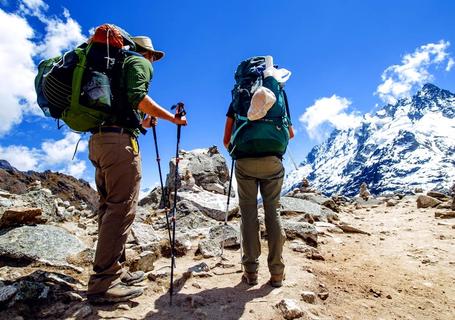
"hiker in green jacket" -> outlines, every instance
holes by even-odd
[[[271,275],[269,283],[274,287],[280,287],[284,278],[284,262],[282,256],[283,246],[286,238],[281,223],[280,216],[279,203],[284,174],[282,158],[290,138],[294,137],[286,95],[283,89],[285,80],[281,84],[282,78],[277,76],[278,80],[272,75],[280,73],[285,74],[285,69],[278,70],[274,68],[271,56],[259,56],[245,60],[239,65],[235,74],[236,83],[232,92],[233,98],[228,110],[225,126],[223,143],[235,161],[235,171],[241,215],[241,225],[244,273],[242,277],[248,284],[253,285],[258,284],[258,276],[259,258],[261,251],[259,228],[257,195],[259,189],[262,199],[265,215],[265,224],[267,233],[269,254],[267,260],[269,271]]]
[[[125,244],[135,216],[140,186],[141,174],[141,160],[137,138],[137,130],[128,128],[124,125],[113,122],[92,130],[92,135],[89,142],[89,157],[96,169],[95,180],[100,198],[98,218],[98,239],[93,268],[94,273],[90,276],[87,295],[90,302],[95,303],[111,303],[129,300],[142,294],[142,289],[129,286],[144,280],[144,275],[143,271],[129,272],[122,267],[125,261]],[[179,117],[170,113],[148,96],[148,89],[152,76],[152,63],[161,59],[165,53],[154,49],[150,38],[142,36],[132,38],[136,45],[136,51],[142,56],[130,55],[125,59],[123,72],[120,79],[112,79],[122,84],[120,88],[125,98],[123,107],[132,109],[148,116],[142,123],[143,129],[155,124],[153,117],[164,119],[178,125],[187,125],[186,117]]]

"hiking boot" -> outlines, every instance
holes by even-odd
[[[270,278],[269,282],[272,287],[276,287],[277,288],[282,286],[282,283],[285,278],[285,277],[284,273],[280,274],[271,274],[271,278]]]
[[[91,304],[95,304],[112,303],[124,302],[137,297],[143,294],[143,289],[139,288],[132,288],[125,285],[119,282],[118,284],[107,290],[106,292],[98,294],[91,294],[87,295],[88,300]]]
[[[248,285],[254,285],[258,284],[258,273],[256,272],[247,272],[245,271],[242,276],[242,279],[244,279]]]
[[[145,273],[142,271],[137,271],[133,272],[127,271],[120,277],[121,282],[126,285],[132,285],[140,282],[144,280],[145,278]]]

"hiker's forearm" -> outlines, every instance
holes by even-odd
[[[231,137],[234,120],[233,118],[227,117],[226,120],[224,134],[223,142],[225,147],[227,148],[228,145]]]
[[[147,95],[139,102],[138,109],[145,113],[154,117],[160,118],[174,123],[175,116],[171,113],[162,107],[150,97]]]

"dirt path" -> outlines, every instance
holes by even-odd
[[[240,282],[239,251],[228,251],[229,263],[238,264],[233,268],[214,268],[208,277],[187,279],[174,299],[172,307],[169,306],[169,296],[166,292],[167,282],[146,282],[146,294],[136,299],[134,303],[111,307],[96,307],[90,319],[104,318],[149,319],[283,319],[274,306],[283,298],[296,299],[305,312],[304,319],[455,319],[455,231],[452,227],[455,221],[435,219],[433,209],[416,209],[414,198],[406,198],[395,207],[381,206],[356,210],[351,213],[341,213],[341,220],[372,234],[371,235],[330,233],[320,237],[319,249],[326,261],[307,260],[302,254],[291,251],[287,242],[284,254],[287,278],[282,288],[274,289],[267,284],[268,276],[266,265],[266,243],[263,241],[263,254],[261,260],[259,284],[252,287]],[[325,301],[318,297],[313,305],[301,300],[301,291],[312,291],[318,293],[328,292],[328,297]],[[177,260],[177,279],[189,267],[200,262],[189,256]],[[156,267],[166,270],[167,260],[160,260]],[[219,260],[204,260],[212,267]]]
[[[239,250],[227,250],[225,264],[234,264],[231,268],[216,267],[199,277],[181,278],[187,268],[203,262],[214,267],[220,259],[200,260],[191,253],[177,260],[176,279],[180,279],[180,285],[177,289],[178,293],[173,298],[173,305],[169,306],[168,277],[154,281],[146,280],[140,284],[145,287],[145,294],[131,302],[108,306],[90,306],[84,301],[69,306],[59,302],[51,307],[65,310],[87,310],[85,319],[255,319],[283,319],[282,315],[274,306],[283,299],[295,299],[305,314],[300,319],[455,319],[455,219],[435,219],[435,209],[417,209],[414,197],[404,199],[394,207],[379,206],[360,209],[348,208],[340,216],[341,220],[370,234],[326,233],[320,235],[318,249],[326,261],[308,260],[303,253],[294,252],[290,248],[291,242],[286,242],[284,255],[287,278],[282,288],[273,288],[267,284],[269,276],[266,265],[267,245],[263,240],[263,253],[260,259],[259,284],[251,287],[241,282]],[[304,302],[301,297],[301,291],[313,291],[317,296],[314,304]],[[155,263],[155,271],[169,271],[169,260],[162,258]],[[27,268],[11,268],[12,272],[24,275],[34,270]],[[84,274],[70,273],[86,283],[89,269]],[[79,286],[82,291],[86,286]]]

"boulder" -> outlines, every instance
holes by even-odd
[[[417,208],[430,208],[435,207],[441,203],[442,202],[432,197],[424,195],[419,195],[417,199]]]
[[[202,190],[203,191],[184,191],[178,192],[179,199],[185,200],[189,202],[201,212],[205,215],[213,219],[220,221],[224,221],[226,212],[227,196],[218,194]],[[228,217],[235,215],[239,210],[238,203],[236,198],[231,198],[229,208]]]
[[[9,226],[25,224],[30,225],[43,223],[47,220],[42,219],[42,209],[38,208],[24,207],[11,207],[6,209],[1,216],[0,221],[0,228],[10,227]]]
[[[215,146],[207,149],[197,149],[189,151],[181,151],[179,155],[179,175],[178,188],[189,190],[192,190],[195,186],[207,191],[213,191],[220,194],[226,194],[229,180],[229,171],[225,159]],[[174,190],[175,163],[175,159],[171,159],[169,166],[170,166],[169,173],[166,180],[166,185],[170,190]]]
[[[427,192],[427,196],[438,199],[438,200],[445,201],[450,199],[451,198],[447,195],[441,192],[436,191],[432,190],[434,191],[429,191]]]
[[[47,225],[37,225],[35,226],[23,226],[8,231],[0,235],[0,257],[4,257],[14,259],[32,261],[39,261],[49,263],[53,265],[68,265],[66,259],[71,255],[78,253],[86,248],[81,241],[69,233],[64,229],[55,226]]]
[[[134,222],[132,225],[131,232],[131,236],[134,240],[135,243],[141,246],[144,246],[156,243],[158,243],[161,239],[151,225],[139,222]]]
[[[199,242],[198,248],[198,252],[201,253],[204,258],[208,258],[218,256],[221,254],[221,248],[224,240],[224,247],[226,248],[240,245],[240,233],[239,229],[234,227],[230,225],[226,225],[222,224],[211,228],[209,231],[208,238]]]
[[[311,216],[313,221],[328,221],[326,220],[331,219],[338,220],[336,213],[331,210],[327,208],[314,203],[307,200],[298,199],[290,197],[281,197],[280,201],[281,205],[280,210],[282,215],[300,215],[307,214]]]
[[[288,239],[293,239],[300,238],[304,240],[308,244],[314,247],[317,247],[317,243],[318,235],[315,226],[309,223],[305,222],[300,222],[289,220],[282,220],[282,225]]]

